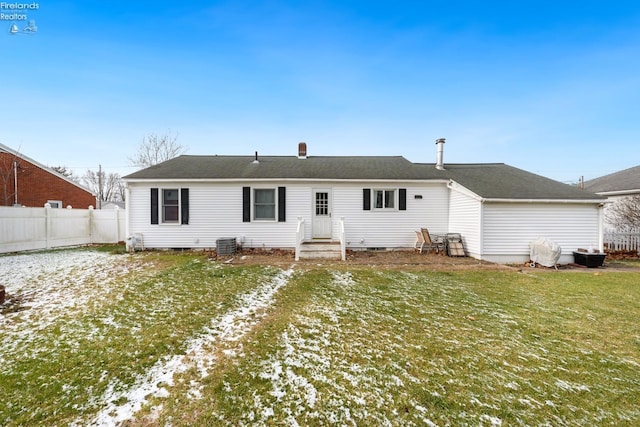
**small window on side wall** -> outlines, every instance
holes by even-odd
[[[270,220],[272,221],[276,219],[276,196],[275,189],[254,189],[254,220]]]
[[[179,189],[162,189],[162,223],[178,223],[179,219]]]
[[[48,200],[47,202],[50,206],[52,208],[62,208],[62,201],[58,200]]]
[[[189,188],[171,189],[150,188],[150,223],[155,225],[160,224],[176,224],[189,225]]]
[[[277,222],[286,222],[286,187],[277,187],[277,193],[275,188],[260,188],[242,187],[242,222],[251,222],[252,220],[263,221],[275,221],[277,216]]]
[[[367,211],[376,210],[390,210],[407,211],[407,188],[391,189],[377,189],[363,188],[363,210]]]
[[[374,209],[396,209],[396,190],[388,189],[373,189],[374,197]]]

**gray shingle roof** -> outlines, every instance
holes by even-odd
[[[124,179],[383,179],[419,179],[413,169],[413,164],[402,156],[392,157],[330,157],[316,156],[300,159],[294,156],[260,156],[258,163],[254,163],[255,156],[198,156],[184,155],[128,175]]]
[[[311,156],[305,159],[299,159],[294,156],[260,156],[258,163],[254,163],[255,158],[251,156],[200,156],[184,155],[125,176],[124,180],[221,180],[244,179],[249,180],[272,179],[329,180],[401,180],[405,181],[454,180],[483,198],[494,199],[598,200],[603,198],[592,193],[519,169],[503,164],[445,164],[445,170],[437,170],[434,164],[415,164],[400,156],[393,157],[381,156]]]
[[[517,199],[526,200],[530,199],[567,200],[596,200],[604,198],[591,192],[585,191],[575,186],[566,184],[529,172],[504,164],[450,164],[445,166],[449,173],[450,178],[482,197],[488,199]]]
[[[640,166],[637,166],[587,181],[585,181],[584,186],[585,190],[597,193],[617,192],[621,191],[636,192],[640,192]]]

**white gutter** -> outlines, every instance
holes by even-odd
[[[597,203],[599,204],[610,203],[612,202],[601,199],[514,199],[486,198],[482,198],[481,201],[483,203],[544,203],[567,204],[593,204]]]
[[[214,178],[164,178],[160,179],[146,178],[129,178],[122,181],[129,183],[152,183],[161,182],[180,183],[185,182],[208,183],[232,183],[237,182],[241,183],[252,182],[319,182],[328,183],[332,182],[341,183],[401,183],[422,184],[426,183],[437,184],[446,184],[450,181],[446,179],[439,179],[435,180],[427,179],[362,179],[355,178],[351,179],[329,179],[307,178],[226,178],[222,179]]]
[[[610,191],[606,192],[597,192],[595,193],[604,196],[612,196],[627,195],[631,195],[640,193],[640,189],[633,189],[629,190]]]

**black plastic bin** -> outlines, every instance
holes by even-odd
[[[606,254],[604,253],[598,253],[582,252],[574,251],[573,253],[575,262],[576,264],[583,265],[589,268],[600,267],[603,265]]]

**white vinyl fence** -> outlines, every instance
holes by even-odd
[[[89,209],[62,209],[46,207],[40,208],[16,207],[0,207],[0,253],[12,252],[97,243],[117,243],[125,240],[125,211],[120,209],[99,210]]]
[[[624,231],[612,230],[606,230],[604,233],[604,241],[605,247],[612,251],[634,251],[640,254],[640,229],[636,230],[628,230]]]

